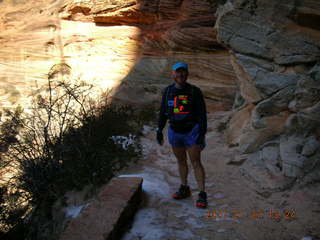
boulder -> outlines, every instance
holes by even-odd
[[[264,163],[266,167],[273,175],[277,176],[282,175],[282,166],[280,160],[279,140],[277,138],[277,140],[266,142],[261,148],[260,152],[260,156]]]
[[[219,41],[233,50],[240,53],[262,59],[272,60],[277,64],[291,64],[312,62],[317,61],[320,51],[318,47],[320,34],[312,30],[312,33],[298,22],[294,14],[299,14],[305,3],[298,5],[294,0],[286,1],[268,1],[266,0],[257,2],[251,1],[236,0],[234,1],[228,1],[223,8],[220,8],[217,14],[218,18],[216,25],[218,32],[217,37]]]
[[[308,158],[304,156],[301,154],[303,147],[304,142],[302,137],[300,136],[291,135],[291,136],[282,135],[280,138],[280,154],[282,162],[283,170],[285,176],[294,177],[298,177],[302,175],[303,173],[303,168],[307,162]]]
[[[261,146],[263,144],[275,137],[281,135],[285,130],[285,124],[287,119],[289,115],[289,112],[285,111],[275,115],[263,118],[262,123],[261,121],[262,128],[255,128],[252,123],[252,120],[250,120],[250,125],[247,129],[247,131],[242,134],[239,138],[239,150],[244,153],[251,153],[257,151]]]
[[[248,180],[248,186],[259,193],[263,196],[267,198],[271,195],[272,192],[278,191],[282,191],[286,189],[291,186],[295,179],[293,178],[287,177],[281,174],[279,174],[278,170],[275,172],[267,168],[262,157],[261,152],[258,152],[247,154],[247,160],[240,166],[240,170],[245,178]]]
[[[304,176],[318,176],[311,171],[319,171],[314,167],[317,162],[316,157],[319,153],[319,114],[320,110],[319,97],[319,84],[320,74],[318,62],[319,58],[320,36],[319,28],[312,23],[315,19],[319,19],[319,6],[314,1],[302,2],[299,6],[293,1],[282,2],[234,0],[228,2],[218,10],[216,26],[217,32],[217,39],[228,48],[232,54],[231,61],[237,75],[237,85],[240,91],[238,95],[243,97],[245,102],[254,104],[252,108],[246,112],[246,120],[236,124],[243,129],[235,131],[235,119],[231,119],[227,133],[232,137],[234,145],[239,145],[239,150],[244,153],[252,153],[253,158],[248,158],[240,168],[253,179],[257,186],[264,188],[270,183],[267,171],[274,176],[283,176],[282,183],[286,182],[287,176],[291,179]],[[236,103],[238,107],[234,109],[233,116],[243,115],[243,107]],[[280,136],[280,143],[268,144],[270,139]]]
[[[319,84],[320,82],[315,81],[311,78],[307,76],[300,78],[295,91],[295,97],[290,103],[289,108],[293,111],[298,112],[311,107],[317,104],[320,100],[320,91]]]
[[[231,119],[228,125],[228,127],[226,133],[226,138],[229,145],[235,145],[239,144],[240,139],[243,134],[249,129],[250,125],[251,112],[254,107],[254,105],[252,104],[248,104],[248,105],[244,107],[238,111],[236,111],[232,114]]]
[[[319,60],[320,54],[320,26],[316,24],[320,19],[320,6],[315,0],[298,2],[293,0],[285,1],[271,1],[229,0],[216,12],[217,20],[215,26],[217,33],[217,40],[232,52],[231,63],[237,75],[236,81],[239,91],[238,96],[242,96],[246,103],[253,104],[250,109],[244,107],[240,104],[235,104],[233,116],[242,116],[245,108],[245,121],[236,123],[236,119],[231,119],[228,131],[229,140],[243,152],[247,153],[259,151],[263,155],[262,159],[268,159],[264,164],[271,172],[276,158],[284,176],[295,177],[304,176],[314,165],[314,156],[318,154],[320,107],[320,94],[319,90],[320,72]],[[279,138],[281,142],[271,147],[265,144],[275,138]],[[242,127],[241,131],[235,128],[235,126]],[[251,172],[249,164],[247,171]],[[241,167],[246,168],[245,164]]]
[[[288,110],[288,105],[293,98],[294,96],[294,92],[295,88],[292,86],[283,89],[278,92],[271,97],[266,99],[266,100],[261,101],[253,110],[252,117],[252,124],[254,128],[258,129],[267,127],[265,118],[268,117],[278,115],[283,113],[281,112]]]
[[[236,60],[236,56],[232,54],[231,57],[231,63],[233,67],[237,77],[237,84],[240,91],[241,96],[249,103],[255,103],[261,100],[263,97],[256,87],[254,85],[253,80],[250,74],[248,74],[245,68]],[[236,55],[240,58],[242,56]]]

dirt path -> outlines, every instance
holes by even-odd
[[[218,131],[219,124],[225,120],[229,112],[218,112],[208,114],[208,125],[207,146],[202,155],[203,163],[206,170],[206,188],[208,195],[209,205],[207,209],[196,209],[195,204],[198,192],[192,169],[189,162],[189,184],[192,190],[192,197],[184,200],[175,200],[170,197],[172,193],[176,191],[179,186],[179,179],[176,161],[167,142],[161,147],[157,145],[154,139],[154,132],[149,127],[145,127],[145,136],[142,140],[144,151],[144,159],[140,161],[138,165],[132,167],[121,173],[123,175],[144,177],[143,188],[145,195],[145,201],[135,217],[132,227],[124,236],[122,240],[212,240],[272,240],[276,239],[287,240],[309,240],[318,238],[303,238],[309,236],[316,236],[319,232],[320,220],[319,213],[319,189],[293,189],[287,192],[274,193],[270,196],[263,196],[250,187],[247,180],[242,176],[239,166],[227,164],[237,153],[226,145],[223,134]]]

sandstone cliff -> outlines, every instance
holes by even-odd
[[[1,9],[0,60],[1,108],[21,104],[28,107],[28,99],[40,91],[48,79],[53,80],[62,75],[92,83],[103,90],[112,89],[113,98],[127,102],[140,104],[158,102],[161,89],[172,81],[170,77],[170,66],[176,61],[187,61],[190,65],[190,81],[201,87],[204,91],[209,110],[226,109],[233,103],[234,112],[228,126],[228,141],[231,146],[239,146],[240,151],[255,161],[246,161],[243,167],[245,172],[263,185],[271,184],[272,189],[287,187],[289,177],[299,177],[308,174],[308,180],[319,179],[318,171],[311,171],[319,166],[320,153],[319,128],[319,84],[320,30],[318,25],[320,4],[314,0],[292,1],[275,1],[229,0],[217,10],[219,1],[193,0],[178,1],[160,0],[105,1],[55,0],[48,3],[44,1],[21,1],[5,0],[0,2]],[[261,181],[258,176],[269,174],[282,180],[273,181],[268,177]],[[239,90],[234,100],[236,88]]]
[[[161,88],[171,82],[170,75],[170,66],[176,61],[185,61],[189,63],[191,71],[190,81],[204,88],[206,97],[214,103],[213,108],[227,108],[232,104],[235,92],[235,75],[229,60],[229,54],[217,42],[213,28],[215,21],[214,13],[217,7],[216,3],[204,0],[198,1],[193,0],[183,1],[153,0],[111,1],[57,0],[49,2],[45,1],[17,1],[5,0],[0,3],[1,9],[0,57],[1,71],[0,75],[1,83],[1,107],[8,107],[22,103],[25,107],[28,101],[27,96],[33,96],[47,81],[48,76],[53,80],[59,73],[89,82],[104,89],[113,89],[114,98],[135,103],[147,103],[158,101]]]
[[[262,198],[269,198],[272,192],[292,187],[298,177],[306,184],[320,181],[320,130],[319,126],[320,112],[320,13],[320,3],[316,0],[227,0],[75,0],[0,0],[0,109],[21,104],[28,108],[30,98],[43,90],[48,80],[57,81],[60,77],[93,83],[98,91],[111,89],[114,100],[138,104],[159,103],[160,90],[172,81],[170,77],[170,66],[177,61],[189,62],[190,68],[190,81],[203,89],[209,111],[232,109],[232,116],[227,125],[226,136],[230,148],[224,148],[222,135],[209,129],[208,154],[203,157],[210,163],[208,182],[216,182],[231,192],[235,202],[244,195],[240,206],[247,206],[256,196],[243,187],[243,175],[249,178],[248,187],[252,182]],[[230,158],[230,164],[240,165],[241,174],[233,168],[219,180],[220,169],[227,168],[224,161]],[[289,201],[294,202],[293,206],[301,205],[301,212],[305,206],[299,202],[305,194],[298,190]],[[150,152],[152,160],[158,155],[165,162],[169,160],[169,146],[164,155],[153,146],[155,150]],[[226,118],[219,116],[219,121],[213,119],[209,126],[215,130],[222,128]],[[307,225],[305,219],[312,219],[314,227],[316,220],[306,214],[301,222]],[[174,169],[175,159],[171,159],[168,170]],[[263,226],[250,234],[255,235],[263,231]],[[275,193],[277,200],[283,200],[279,193]],[[308,203],[315,202],[310,193]],[[297,227],[293,224],[286,233]],[[305,225],[301,225],[297,231],[302,231]],[[235,149],[239,149],[239,154],[234,156]],[[212,234],[211,227],[205,234]],[[221,158],[213,164],[212,159]],[[246,228],[253,228],[251,222]],[[228,182],[235,171],[232,181]],[[150,142],[154,140],[150,133]],[[285,204],[285,200],[278,205]]]
[[[275,189],[286,187],[289,182],[281,176],[294,177],[301,177],[307,175],[308,182],[319,178],[320,140],[319,120],[320,116],[320,61],[320,29],[318,24],[320,17],[319,12],[320,6],[318,1],[271,1],[231,0],[218,10],[217,14],[218,18],[216,25],[218,41],[231,50],[231,61],[237,76],[238,95],[234,105],[234,113],[229,125],[228,134],[228,140],[230,145],[238,145],[242,153],[246,153],[250,161],[245,162],[244,171],[263,186]]]

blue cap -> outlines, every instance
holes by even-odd
[[[177,63],[172,66],[172,70],[175,71],[180,68],[184,68],[184,69],[188,70],[188,65],[185,63],[179,62]]]

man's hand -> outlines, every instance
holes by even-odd
[[[158,144],[161,145],[163,144],[163,135],[162,131],[158,130],[157,131],[157,135],[156,136]]]

